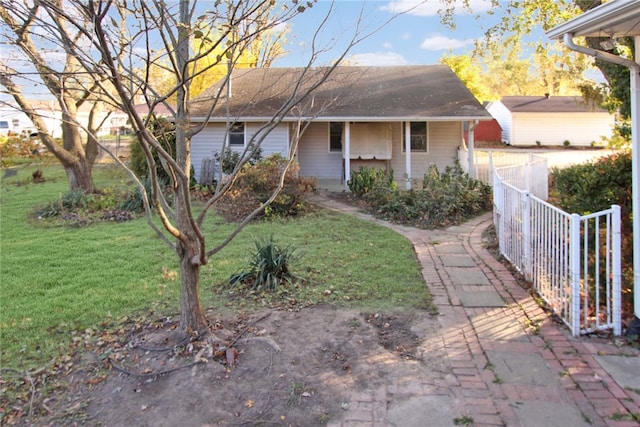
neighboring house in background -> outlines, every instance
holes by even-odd
[[[37,130],[27,115],[20,110],[18,106],[11,103],[4,103],[0,108],[0,127],[2,127],[2,122],[7,122],[10,132],[17,135],[23,133],[30,134],[37,131]],[[62,135],[62,115],[57,101],[49,100],[34,100],[29,102],[34,109],[42,118],[51,136],[59,139]],[[113,130],[127,124],[127,116],[123,113],[119,111],[114,111],[110,113],[106,111],[100,114],[99,119],[103,121],[98,133],[98,137],[113,134]],[[77,119],[84,126],[88,123],[90,110],[92,104],[85,104],[79,108]],[[0,130],[0,135],[5,133]]]
[[[1,134],[7,136],[10,134],[15,135],[25,134],[29,135],[35,132],[35,128],[29,118],[16,106],[12,104],[2,104],[0,107],[0,122]],[[50,118],[52,115],[47,101],[36,101],[36,109],[43,117],[47,126],[53,128],[57,125],[59,135],[60,131],[59,119]]]
[[[294,107],[278,119],[262,143],[263,157],[277,152],[285,157],[294,156],[300,166],[300,175],[326,180],[344,180],[350,178],[350,173],[364,165],[392,169],[397,180],[420,179],[433,163],[441,169],[454,164],[459,146],[463,146],[464,126],[476,121],[491,120],[491,116],[451,70],[446,65],[426,66],[374,67],[339,67],[309,97],[293,100]],[[266,133],[265,126],[292,95],[293,89],[299,81],[303,89],[316,83],[327,68],[269,68],[265,69],[235,69],[228,88],[222,80],[205,91],[190,104],[193,126],[204,123],[204,129],[192,138],[191,152],[196,178],[200,180],[200,168],[203,160],[212,158],[221,151],[225,142],[234,150],[242,150],[254,137],[259,138]],[[311,121],[299,138],[299,144],[295,146],[298,122]],[[212,114],[208,114],[216,101]]]
[[[573,96],[550,96],[546,95],[541,97],[527,96],[510,96],[504,97],[499,101],[490,102],[486,108],[502,127],[502,139],[504,143],[515,146],[532,146],[536,145],[551,146],[563,146],[567,140],[571,146],[590,146],[601,141],[603,137],[612,137],[615,121],[615,117],[606,110],[589,104],[581,97]]]

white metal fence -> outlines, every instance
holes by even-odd
[[[532,182],[532,178],[523,178],[523,172],[538,173],[519,165],[493,168],[494,222],[501,252],[533,285],[536,291],[550,307],[568,326],[574,336],[603,329],[612,329],[615,335],[621,335],[621,233],[620,207],[615,205],[607,210],[584,216],[569,214],[547,203],[540,197],[520,187]]]
[[[474,149],[473,154],[473,177],[491,185],[495,169],[507,166],[514,166],[503,170],[504,178],[511,184],[521,189],[528,191],[544,201],[548,199],[548,171],[546,158],[532,153],[524,153],[511,150],[507,151]],[[468,152],[466,148],[459,151],[459,162],[463,170],[468,173]]]

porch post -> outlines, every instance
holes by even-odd
[[[406,187],[407,190],[411,189],[411,180],[412,176],[411,171],[411,141],[410,122],[408,121],[404,123],[405,129],[404,128],[405,139],[404,143],[405,143],[405,165]]]
[[[474,132],[475,126],[479,123],[476,119],[475,121],[470,121],[468,125],[468,172],[470,178],[475,178],[474,163]]]
[[[350,179],[351,172],[350,167],[350,122],[346,121],[344,128],[345,135],[344,158],[344,165],[345,163],[344,171],[345,175],[344,179],[345,187]]]

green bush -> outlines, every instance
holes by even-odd
[[[363,196],[374,215],[393,222],[408,224],[422,228],[431,229],[459,223],[469,218],[491,209],[492,201],[491,187],[477,180],[472,179],[458,167],[452,168],[448,167],[441,175],[436,166],[432,165],[424,176],[422,189],[418,190],[413,189],[406,191],[395,189],[376,188]]]
[[[66,193],[62,194],[58,199],[44,206],[37,209],[36,212],[37,216],[44,218],[51,218],[60,215],[65,212],[75,212],[81,210],[86,210],[91,203],[93,203],[94,199],[93,195],[88,195],[80,190],[71,190]]]
[[[44,147],[38,137],[31,137],[26,134],[14,135],[8,136],[0,135],[0,156],[3,165],[8,164],[7,159],[12,157],[29,158],[36,158],[40,156],[49,155],[48,151]]]
[[[359,171],[351,173],[351,179],[347,181],[348,188],[354,195],[361,196],[371,191],[377,187],[395,189],[396,185],[393,176],[393,169],[387,174],[383,168],[378,169],[373,167],[360,166]]]
[[[254,210],[267,202],[273,193],[278,187],[282,170],[286,167],[288,160],[278,154],[273,154],[252,166],[246,165],[238,175],[233,186],[216,205],[216,210],[230,220],[242,220]],[[262,217],[285,217],[294,216],[306,208],[306,194],[315,189],[315,180],[298,176],[299,166],[293,163],[285,173],[284,185],[278,196],[264,211]]]
[[[120,203],[119,208],[126,211],[131,212],[139,213],[144,211],[144,194],[139,187],[136,186],[133,191],[129,192],[125,194]],[[148,179],[142,180],[147,196],[151,194],[152,190],[151,182]]]
[[[631,206],[631,181],[632,177],[631,162],[631,152],[627,150],[610,156],[603,157],[592,162],[575,165],[562,169],[553,169],[550,178],[550,199],[558,206],[566,211],[582,215],[610,208],[613,203],[622,206],[623,215],[630,216]]]
[[[168,152],[175,159],[176,146],[175,129],[174,124],[163,118],[155,118],[150,121],[149,129],[156,138],[164,150]],[[134,138],[131,142],[130,147],[130,157],[129,166],[136,175],[141,178],[145,178],[149,176],[149,166],[145,155],[141,145],[138,140]],[[157,153],[153,153],[153,157],[156,165],[156,170],[159,178],[167,183],[170,182],[170,176],[163,167],[159,157]]]
[[[106,188],[99,193],[91,194],[87,194],[80,190],[72,190],[60,195],[58,199],[35,209],[35,215],[40,218],[54,218],[59,217],[64,220],[73,219],[82,219],[84,224],[88,224],[90,218],[100,218],[103,216],[111,214],[115,211],[141,212],[143,209],[141,198],[141,192],[136,188],[130,192],[119,191],[113,188]],[[127,219],[131,219],[130,214],[122,217]]]
[[[261,291],[274,292],[278,290],[280,286],[287,284],[293,284],[296,279],[289,269],[291,264],[298,261],[301,257],[300,253],[292,246],[288,246],[283,248],[278,247],[271,236],[270,238],[261,240],[255,242],[255,250],[252,254],[246,270],[238,274],[233,275],[230,280],[230,285],[235,285],[241,283],[247,286],[250,290]]]
[[[584,215],[608,209],[614,204],[621,206],[621,225],[623,276],[623,310],[627,313],[631,312],[633,275],[632,189],[632,162],[630,150],[626,150],[588,163],[571,166],[563,169],[553,169],[550,178],[549,202],[568,212]]]
[[[221,167],[222,172],[226,174],[231,174],[234,170],[241,159],[241,152],[234,150],[230,147],[226,147],[222,153],[215,153],[214,157],[216,161]],[[245,164],[252,165],[250,166],[257,164],[262,158],[262,148],[250,146],[248,150],[249,154],[249,158]]]
[[[175,128],[174,124],[163,118],[156,118],[150,122],[150,130],[156,137],[163,149],[175,159],[176,153],[176,149]],[[149,179],[149,165],[141,145],[134,137],[130,145],[130,155],[129,166],[134,173],[141,179]],[[168,187],[172,182],[171,174],[165,169],[158,153],[153,151],[153,157],[155,162],[157,175],[161,187]],[[189,184],[190,188],[194,188],[197,184],[195,177],[195,172],[193,164],[190,169],[190,179]],[[151,186],[147,190],[148,194],[151,195]]]

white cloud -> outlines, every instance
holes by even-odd
[[[424,16],[435,16],[440,14],[439,11],[452,7],[455,9],[455,14],[469,14],[483,12],[492,8],[492,0],[468,0],[469,7],[465,7],[465,0],[451,0],[452,5],[443,4],[442,0],[392,0],[380,9],[386,11],[393,13],[407,13],[411,15]]]
[[[455,49],[461,48],[467,46],[475,44],[473,39],[467,39],[463,40],[455,39],[439,35],[434,35],[436,36],[429,37],[424,40],[420,46],[423,50],[435,51]]]
[[[390,42],[387,42],[383,43],[383,48],[386,49],[392,49],[393,47],[393,46]]]
[[[400,54],[393,52],[377,52],[375,53],[370,53],[356,54],[349,57],[345,61],[351,65],[358,66],[377,66],[400,65],[409,65],[408,61]]]

